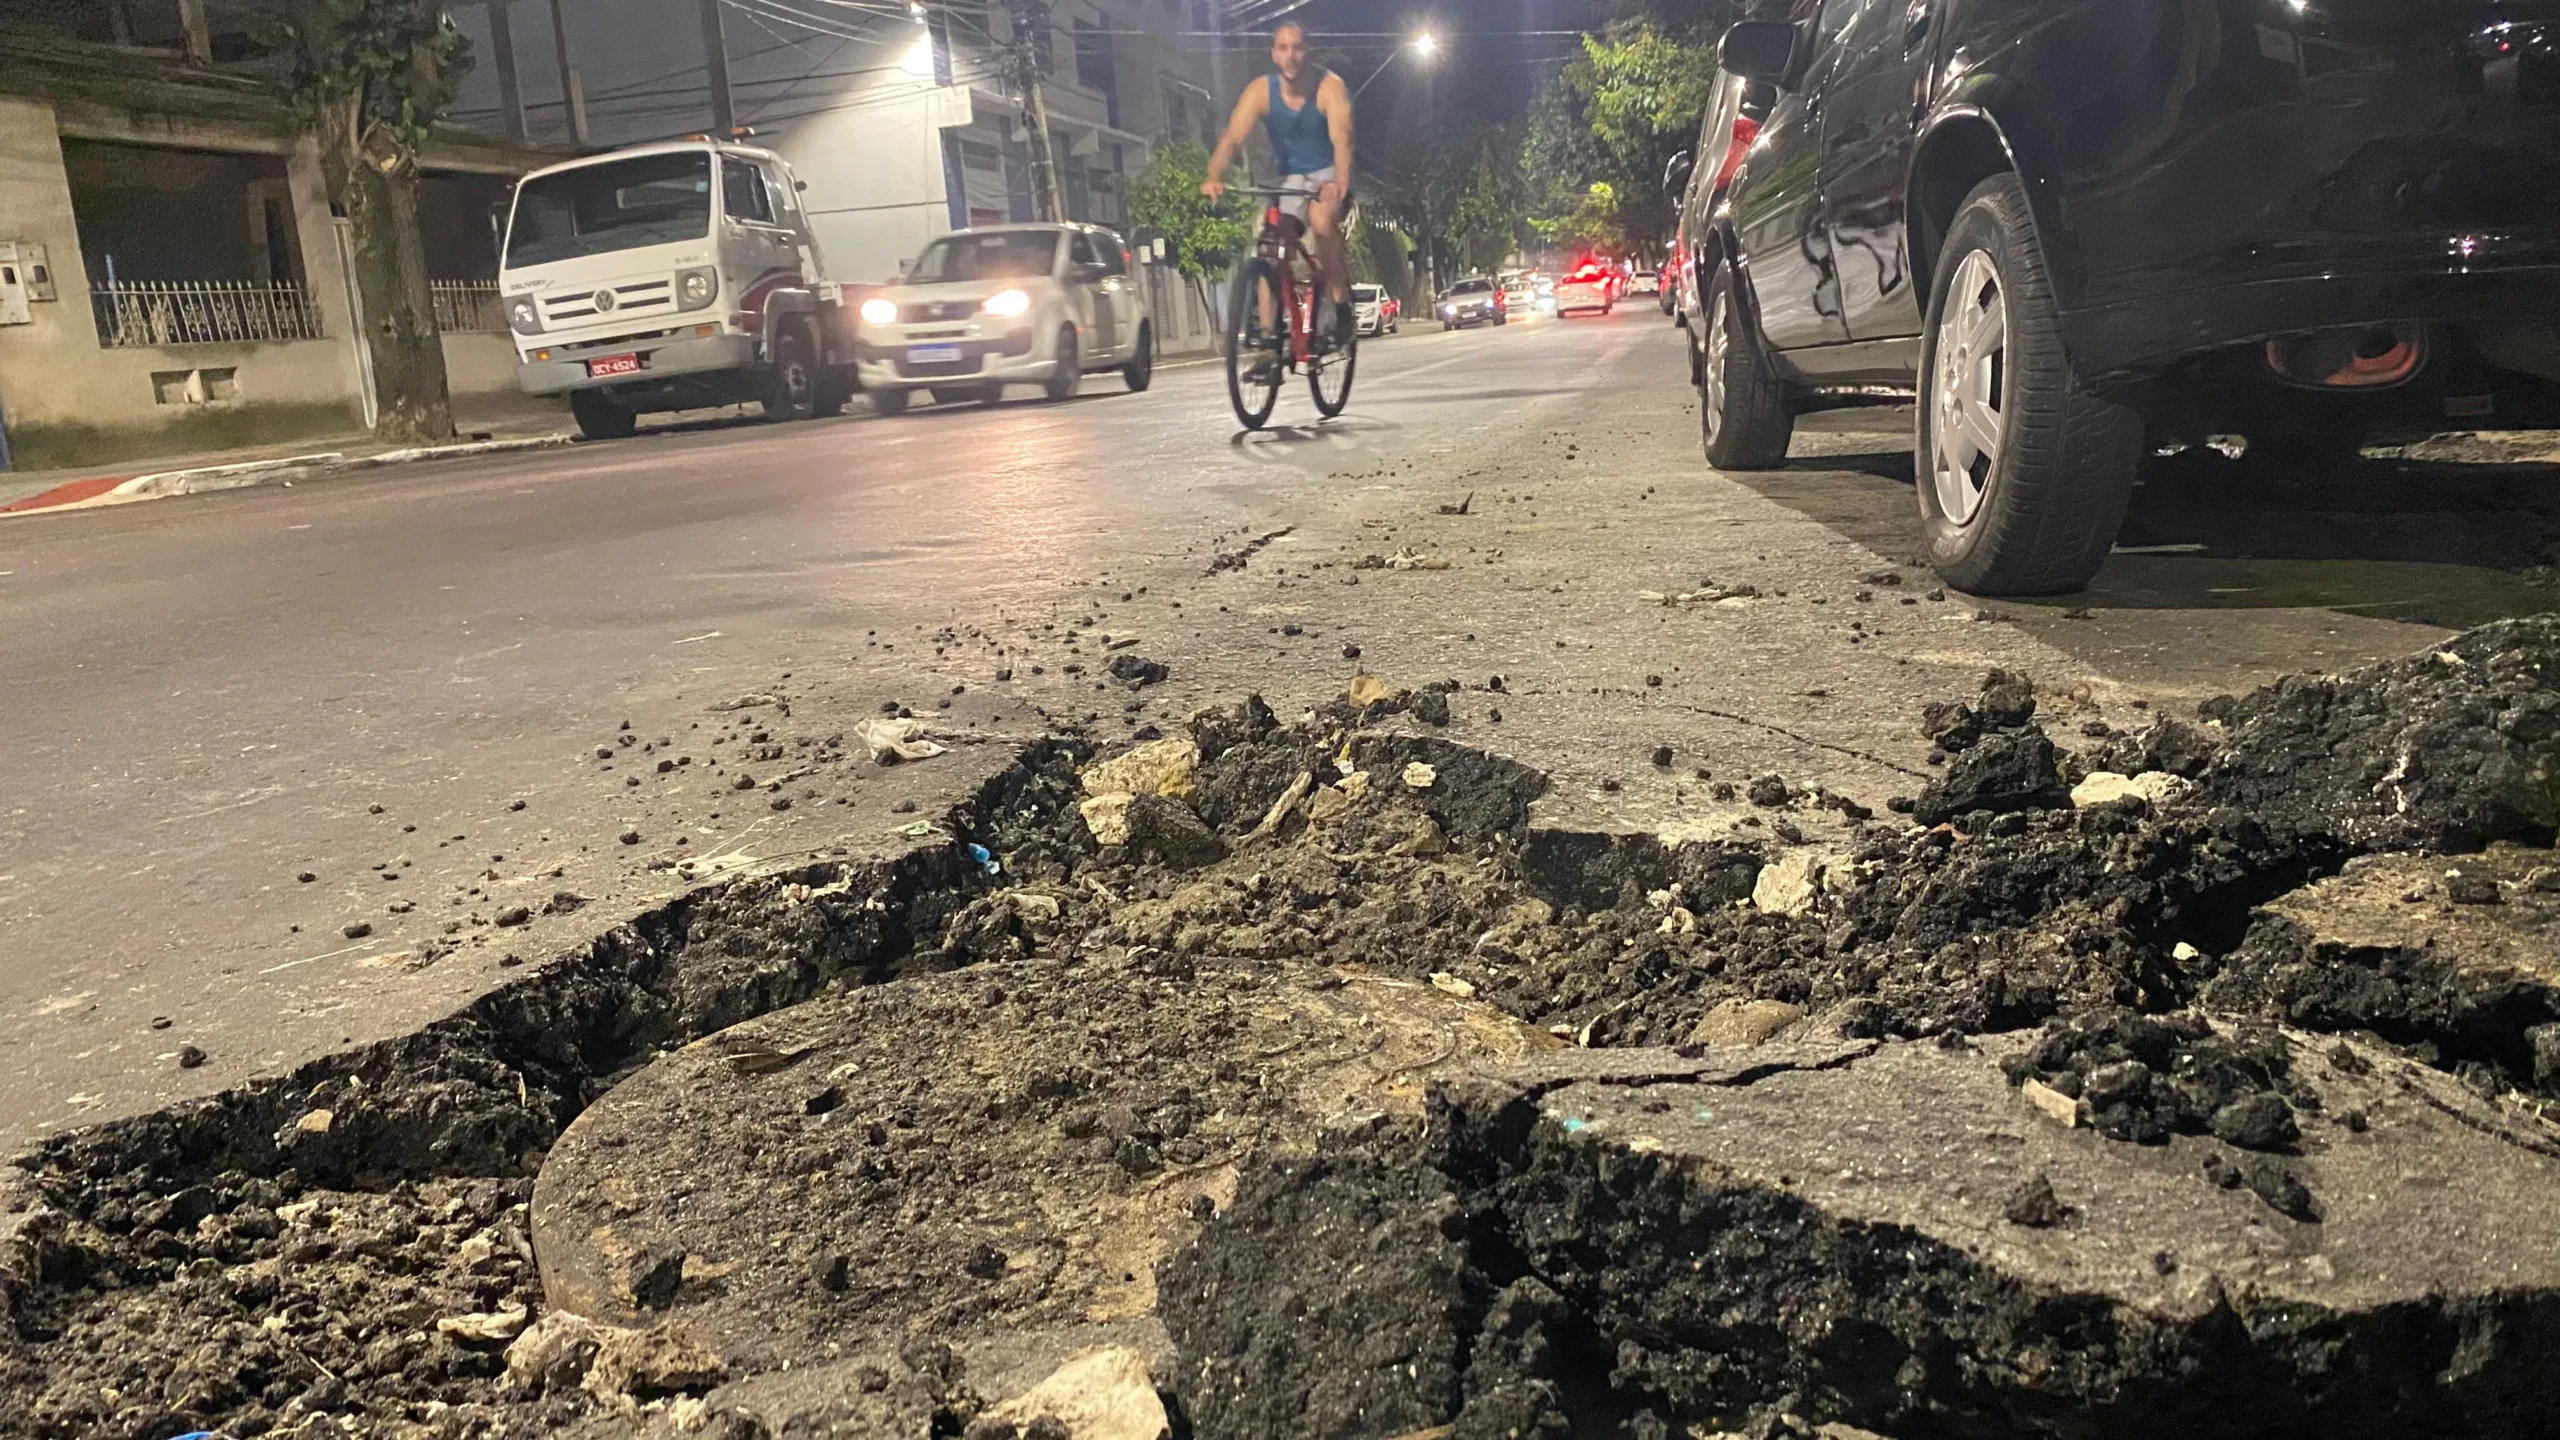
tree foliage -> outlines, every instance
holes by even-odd
[[[446,372],[432,308],[417,207],[418,154],[469,65],[468,47],[441,0],[267,0],[267,46],[281,63],[278,87],[317,141],[332,200],[349,221],[356,284],[365,312],[364,338],[372,359],[378,433],[390,439],[436,440],[452,434]]]
[[[1127,187],[1127,213],[1132,225],[1156,230],[1166,238],[1169,264],[1197,285],[1222,277],[1230,270],[1254,234],[1233,197],[1215,203],[1200,193],[1209,157],[1207,149],[1191,139],[1172,139],[1156,146],[1147,167]]]
[[[1493,269],[1519,245],[1531,195],[1522,168],[1520,132],[1517,127],[1458,119],[1441,125],[1396,127],[1363,153],[1363,207],[1408,237],[1443,281],[1455,278],[1455,271]]]
[[[1663,187],[1664,170],[1675,154],[1694,145],[1711,97],[1716,69],[1711,45],[1640,23],[1618,27],[1605,37],[1585,36],[1582,53],[1549,80],[1533,103],[1526,152],[1530,169],[1542,181],[1535,212],[1540,233],[1616,253],[1656,253],[1667,243],[1677,218],[1678,198]]]

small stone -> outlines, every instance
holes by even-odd
[[[893,813],[904,814],[914,813],[917,809],[916,801],[909,799],[901,799],[891,806]]]
[[[1649,688],[1659,688],[1664,684],[1663,677],[1658,674],[1648,674],[1645,678],[1645,685]]]
[[[628,829],[620,833],[618,838],[620,843],[627,846],[637,846],[641,841],[641,834],[635,829]]]
[[[318,1136],[330,1133],[334,1122],[333,1112],[326,1109],[315,1109],[300,1116],[296,1122],[295,1129],[302,1135]]]
[[[519,904],[500,909],[494,922],[501,927],[521,926],[529,922],[531,912],[527,906]]]
[[[616,1278],[619,1297],[639,1309],[662,1309],[674,1300],[681,1286],[684,1255],[680,1247],[660,1245],[647,1247],[629,1257]]]
[[[371,815],[379,815],[385,813],[385,807],[378,803],[368,805],[367,813]]]
[[[512,812],[519,812],[524,810],[527,806],[527,801],[518,799],[511,802],[508,808]]]
[[[206,1052],[192,1043],[180,1045],[176,1056],[179,1069],[193,1069],[201,1067],[207,1060]]]
[[[1790,798],[1792,792],[1783,777],[1775,774],[1764,774],[1754,779],[1748,784],[1747,797],[1753,805],[1766,808],[1784,805]]]
[[[1361,647],[1356,644],[1347,644],[1342,647],[1342,657],[1349,660],[1359,660],[1362,655]]]
[[[371,935],[373,927],[369,921],[355,921],[342,927],[343,937],[350,939],[360,939]]]
[[[1805,1015],[1802,1007],[1772,999],[1727,999],[1713,1007],[1695,1024],[1686,1038],[1687,1044],[1734,1048],[1746,1048],[1761,1045]]]
[[[149,1023],[149,1028],[156,1030],[163,1030],[171,1028],[173,1022],[169,1016],[155,1016]]]
[[[2480,871],[2456,869],[2447,871],[2445,878],[2445,894],[2452,903],[2462,905],[2495,905],[2503,903],[2498,882],[2494,876]]]
[[[2044,1115],[2069,1129],[2079,1124],[2079,1102],[2032,1077],[2020,1083],[2021,1096]]]
[[[2299,1138],[2299,1129],[2291,1109],[2280,1096],[2272,1092],[2260,1092],[2224,1105],[2212,1115],[2211,1130],[2216,1137],[2239,1148],[2254,1150],[2271,1150],[2288,1145]]]
[[[2003,1204],[2003,1215],[2010,1223],[2028,1228],[2049,1228],[2059,1224],[2067,1215],[2067,1208],[2057,1199],[2047,1175],[2038,1172],[2012,1192]]]
[[[317,879],[316,873],[307,870],[298,873],[297,877],[298,883],[314,883]]]
[[[1446,972],[1433,972],[1429,977],[1429,982],[1434,988],[1462,999],[1473,999],[1477,993],[1477,988],[1470,982]]]
[[[813,1279],[820,1289],[832,1293],[841,1293],[848,1287],[850,1266],[849,1257],[841,1252],[820,1255],[813,1264]]]
[[[1674,751],[1670,745],[1659,745],[1652,751],[1651,762],[1656,768],[1669,769],[1674,762]]]

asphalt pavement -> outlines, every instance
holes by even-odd
[[[901,701],[957,739],[1022,739],[1066,721],[1111,735],[1257,689],[1285,708],[1316,702],[1358,672],[1464,681],[1454,734],[1554,772],[1552,811],[1664,831],[1743,824],[1699,779],[1777,771],[1880,803],[1923,775],[1911,712],[1995,663],[2033,672],[2062,713],[2101,719],[2417,648],[2454,627],[2545,608],[2556,512],[2545,466],[2370,461],[2324,483],[2273,487],[2193,464],[2146,487],[2121,553],[2086,596],[1993,606],[1939,593],[1914,558],[1907,410],[1889,406],[1808,416],[1787,470],[1725,477],[1702,465],[1677,331],[1638,311],[1451,334],[1423,330],[1364,346],[1351,410],[1322,424],[1299,386],[1264,433],[1237,431],[1215,366],[1164,370],[1144,395],[1094,376],[1081,397],[805,423],[694,425],[623,441],[0,522],[0,717],[13,755],[0,846],[0,1148],[227,1086],[421,1024],[681,887],[672,859],[715,852],[740,867],[823,849],[880,850],[1003,753],[983,745],[774,808],[693,766],[741,715],[770,716],[774,736],[839,733]],[[1138,690],[1097,678],[1107,655],[1156,659],[1173,678]]]

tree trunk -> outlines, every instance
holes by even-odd
[[[376,437],[406,443],[432,443],[450,439],[453,432],[446,368],[434,314],[418,220],[415,162],[379,131],[363,133],[350,106],[330,106],[322,118],[322,153],[334,199],[349,221],[354,276],[365,314],[363,339],[370,352],[377,410]]]
[[[1204,313],[1209,317],[1213,338],[1213,347],[1220,356],[1226,355],[1230,343],[1224,319],[1217,313],[1217,307],[1212,303],[1203,276],[1193,275],[1188,277]]]

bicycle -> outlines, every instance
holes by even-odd
[[[1313,312],[1325,278],[1301,243],[1304,223],[1282,212],[1280,200],[1305,196],[1305,190],[1263,186],[1236,186],[1236,190],[1269,198],[1253,255],[1238,267],[1232,299],[1226,367],[1230,398],[1237,417],[1249,431],[1266,425],[1286,376],[1304,369],[1318,412],[1328,419],[1337,416],[1347,405],[1356,364],[1356,337],[1320,350],[1314,339]],[[1262,318],[1266,313],[1274,317],[1268,328]]]

